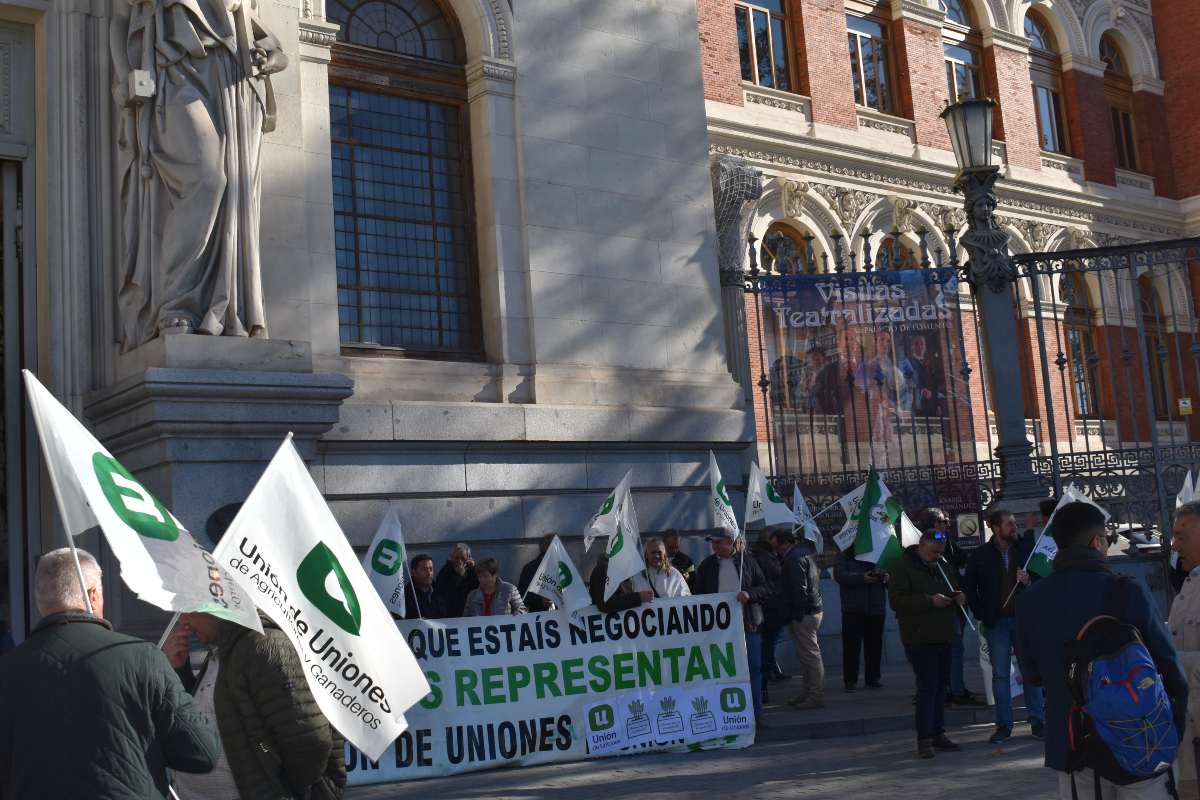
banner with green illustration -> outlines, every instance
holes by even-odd
[[[747,747],[754,742],[754,714],[750,692],[742,609],[732,593],[659,600],[621,613],[606,615],[591,607],[575,612],[562,611],[507,617],[414,620],[397,623],[431,686],[430,695],[407,711],[408,728],[376,762],[347,746],[348,781],[353,785],[409,780],[507,766],[543,764],[634,753]]]

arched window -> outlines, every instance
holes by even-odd
[[[738,39],[742,80],[790,92],[789,55],[790,46],[784,0],[739,0],[735,5],[735,16]]]
[[[342,24],[330,67],[331,128],[340,333],[343,346],[351,351],[389,349],[397,353],[438,357],[477,357],[482,353],[474,241],[464,47],[457,25],[436,0],[327,0],[327,17]]]
[[[1049,27],[1041,17],[1038,11],[1031,9],[1026,16],[1024,25],[1025,35],[1030,41],[1030,72],[1039,132],[1040,146],[1043,151],[1058,153],[1067,153],[1067,139],[1062,99],[1062,68],[1057,46]]]
[[[1166,333],[1165,318],[1150,276],[1144,274],[1138,281],[1139,306],[1143,321],[1143,326],[1153,402],[1155,412],[1157,419],[1167,419],[1170,411],[1169,401],[1170,385],[1167,367],[1168,352],[1166,348]]]
[[[1099,54],[1106,67],[1104,81],[1106,102],[1108,106],[1116,150],[1116,162],[1118,167],[1130,170],[1138,170],[1135,129],[1133,114],[1133,100],[1132,83],[1126,60],[1119,45],[1111,34],[1107,33],[1101,37]]]
[[[786,224],[774,223],[763,237],[760,249],[760,262],[763,269],[782,274],[801,274],[813,271],[814,266],[808,260],[808,246],[801,234]]]
[[[981,67],[982,39],[968,3],[964,0],[939,0],[946,17],[943,33],[943,40],[949,101],[953,103],[982,96]]]
[[[1092,330],[1093,310],[1088,291],[1084,281],[1080,275],[1066,275],[1063,284],[1063,298],[1067,305],[1064,317],[1064,324],[1068,354],[1069,379],[1072,389],[1075,414],[1081,418],[1099,418],[1098,372],[1099,358],[1096,352]]]

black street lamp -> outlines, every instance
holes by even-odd
[[[969,256],[968,277],[973,289],[992,374],[998,376],[1020,375],[1020,366],[1013,286],[1018,276],[1008,252],[1009,235],[997,225],[994,215],[997,203],[995,188],[1001,169],[992,163],[992,135],[995,104],[991,99],[970,99],[948,106],[942,113],[959,167],[955,180],[955,189],[963,193],[968,230],[960,239]],[[999,442],[995,452],[1000,466],[1000,485],[997,496],[1012,511],[1032,510],[1036,501],[1046,497],[1047,490],[1033,468],[1033,447],[1026,433],[1022,381],[1002,379],[994,382],[993,403]]]

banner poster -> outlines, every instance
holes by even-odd
[[[787,454],[790,472],[834,481],[846,472],[842,487],[800,485],[805,496],[824,497],[861,483],[868,468],[875,466],[907,507],[920,508],[934,503],[911,504],[899,473],[889,476],[889,470],[910,470],[915,466],[939,469],[937,492],[953,494],[935,499],[952,513],[960,508],[955,474],[960,464],[977,461],[975,440],[988,434],[974,429],[968,378],[980,372],[974,352],[967,353],[958,272],[953,269],[928,268],[864,272],[774,275],[762,279],[760,318],[765,363],[769,365],[768,413],[778,469]],[[962,510],[978,509],[978,488],[975,481],[962,479]],[[842,521],[834,515],[820,520],[835,533]],[[931,481],[926,477],[919,481],[927,491]]]
[[[408,727],[375,763],[347,744],[348,780],[353,785],[401,781],[507,766],[542,764],[645,752],[747,747],[754,742],[754,721],[742,613],[733,593],[658,600],[621,613],[603,615],[593,606],[574,612],[559,611],[515,616],[396,622],[427,677],[431,692],[406,712]]]

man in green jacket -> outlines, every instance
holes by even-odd
[[[108,800],[144,800],[168,797],[167,769],[190,773],[211,771],[219,749],[215,729],[197,708],[166,660],[152,643],[115,633],[103,618],[101,571],[93,556],[77,550],[87,600],[69,548],[46,552],[38,562],[35,578],[35,600],[42,618],[25,642],[0,660],[0,799],[23,800],[38,798],[104,798]]]
[[[945,735],[944,722],[945,690],[949,682],[952,643],[957,635],[957,616],[966,602],[965,594],[960,589],[952,570],[945,570],[939,561],[945,548],[946,533],[930,530],[923,533],[918,544],[910,546],[891,568],[888,589],[891,604],[896,614],[906,655],[914,671],[917,686],[916,723],[918,740],[917,755],[921,758],[934,758],[934,751],[956,751],[961,749]]]
[[[264,630],[263,635],[204,613],[183,614],[183,623],[219,656],[216,678],[212,698],[226,763],[242,800],[336,800],[344,795],[346,780],[344,739],[328,722],[311,693],[300,660],[288,636],[269,618],[260,614]],[[204,683],[205,673],[193,679],[185,660],[169,651],[188,688]]]

